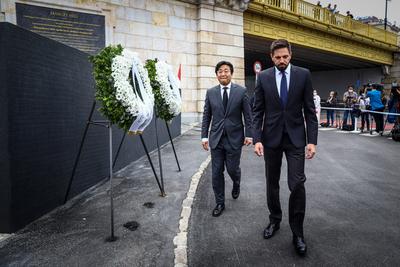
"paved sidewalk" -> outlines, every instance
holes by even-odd
[[[246,148],[242,156],[242,188],[240,198],[234,201],[231,196],[232,181],[226,175],[226,209],[218,219],[211,216],[211,212],[215,205],[211,184],[211,171],[209,167],[199,185],[195,200],[189,227],[189,249],[188,254],[189,266],[195,267],[200,266],[399,266],[400,255],[400,144],[384,137],[368,138],[352,134],[340,134],[334,131],[320,131],[316,158],[306,162],[306,176],[307,207],[305,222],[305,236],[309,246],[308,256],[304,259],[297,256],[291,243],[291,233],[288,223],[288,202],[289,194],[286,175],[286,162],[284,158],[281,182],[281,200],[283,219],[279,232],[271,239],[265,240],[262,235],[268,221],[265,187],[264,164],[263,159],[255,156],[251,148]]]
[[[125,169],[117,173],[114,182],[115,204],[115,234],[119,238],[116,242],[108,243],[103,240],[110,235],[110,227],[109,198],[106,192],[109,186],[107,182],[88,191],[71,201],[67,205],[36,221],[21,231],[4,241],[0,242],[0,266],[174,266],[174,248],[173,239],[179,231],[178,226],[183,201],[189,188],[190,179],[209,154],[201,149],[199,129],[194,128],[174,140],[181,166],[183,172],[177,172],[177,165],[170,145],[164,146],[162,150],[165,188],[167,194],[166,198],[159,197],[159,190],[149,164],[145,157],[131,164]],[[136,231],[130,231],[122,226],[129,221],[137,221],[140,225]],[[153,151],[152,156],[153,162],[158,170],[158,155]],[[147,202],[153,202],[155,207],[149,208],[142,205]]]

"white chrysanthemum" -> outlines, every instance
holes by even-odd
[[[137,54],[124,48],[121,55],[115,57],[112,62],[112,76],[114,80],[115,96],[118,101],[126,108],[127,113],[135,117],[136,118],[131,127],[130,131],[143,131],[151,121],[153,115],[154,101],[154,97],[147,71],[144,67]],[[139,88],[134,89],[129,80],[129,74],[132,70],[132,78],[138,80]],[[140,91],[142,98],[135,92]]]
[[[157,72],[156,79],[160,85],[160,93],[165,101],[169,108],[169,112],[175,116],[177,116],[181,111],[182,102],[179,91],[179,83],[177,79],[172,72],[171,66],[166,63],[162,61],[158,61],[156,64],[156,74]]]

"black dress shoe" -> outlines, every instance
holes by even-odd
[[[278,223],[270,223],[264,231],[264,238],[267,239],[271,238],[275,233],[277,231],[280,229],[280,224]]]
[[[305,256],[307,250],[307,246],[304,240],[304,238],[300,237],[298,237],[294,235],[293,238],[293,244],[297,253],[301,256]]]
[[[232,197],[233,199],[237,199],[239,197],[240,193],[240,186],[233,186],[232,193]]]
[[[212,216],[217,217],[221,215],[225,207],[223,204],[217,204],[217,205],[214,209],[212,213]]]

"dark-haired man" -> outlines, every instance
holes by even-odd
[[[255,102],[253,108],[253,125],[255,152],[258,156],[264,156],[267,188],[267,202],[270,214],[270,223],[264,231],[264,238],[269,239],[279,230],[282,217],[282,212],[279,197],[279,184],[283,152],[286,156],[288,169],[288,184],[291,192],[289,200],[289,222],[293,235],[293,243],[297,252],[301,255],[305,255],[307,248],[304,238],[303,227],[306,197],[304,183],[306,179],[304,171],[305,158],[312,159],[316,151],[318,126],[313,99],[313,90],[310,72],[306,69],[290,64],[292,54],[289,42],[285,40],[277,40],[271,43],[270,55],[275,66],[263,71],[259,74],[255,90]]]
[[[241,153],[243,144],[250,145],[252,142],[250,129],[251,125],[251,111],[245,88],[237,84],[232,83],[231,80],[234,69],[232,63],[225,61],[221,61],[215,66],[215,71],[219,84],[216,86],[207,90],[202,123],[202,145],[205,150],[211,148],[212,168],[212,186],[214,191],[216,202],[216,206],[211,214],[215,217],[220,216],[225,208],[224,202],[225,196],[224,165],[227,171],[233,182],[232,196],[235,200],[239,197],[241,176],[240,161]],[[246,134],[244,132],[243,117],[244,117]],[[210,123],[212,128],[209,133]]]
[[[355,93],[354,88],[351,84],[347,89],[343,96],[343,102],[345,103],[345,107],[348,108],[353,108],[354,104],[357,102],[358,96],[356,92]],[[351,110],[346,110],[344,111],[343,120],[343,126],[348,125],[348,116],[350,113],[351,121],[351,129],[355,129],[353,128],[356,127],[355,122],[355,113]]]

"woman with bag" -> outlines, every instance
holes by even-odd
[[[359,93],[358,104],[359,102],[359,107],[361,110],[361,133],[363,133],[365,124],[367,125],[367,131],[370,131],[370,127],[369,112],[365,111],[369,108],[370,108],[370,100],[367,96],[366,98],[366,87],[364,87],[360,89]]]

